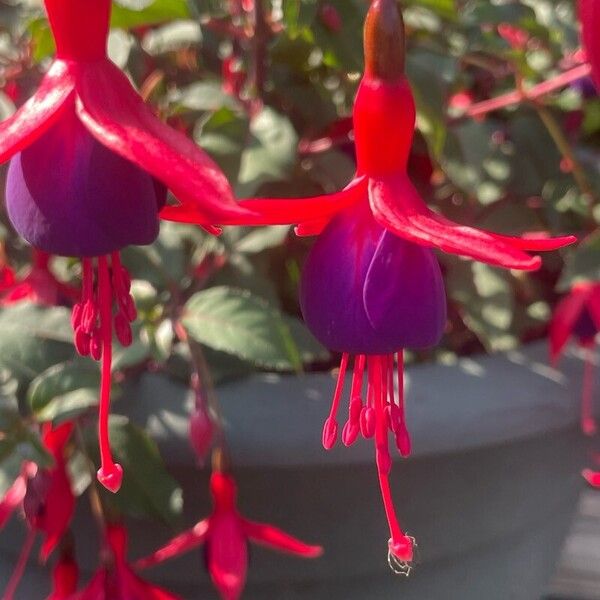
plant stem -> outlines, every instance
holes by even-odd
[[[595,193],[582,165],[576,156],[572,148],[559,123],[548,108],[537,102],[533,102],[532,104],[540,118],[564,159],[569,163],[573,177],[583,196],[587,204],[590,227],[595,228],[593,209],[596,202]]]
[[[573,82],[589,76],[591,72],[591,68],[590,64],[586,63],[573,68],[534,86],[528,90],[521,88],[506,93],[494,98],[473,104],[468,108],[466,114],[470,117],[482,117],[488,113],[527,101],[532,101]]]
[[[263,0],[255,0],[253,18],[254,22],[252,42],[253,64],[253,78],[254,96],[261,104],[263,100],[266,78],[267,43],[269,38],[269,29],[266,21]]]

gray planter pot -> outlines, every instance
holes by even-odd
[[[550,577],[582,485],[579,472],[584,462],[582,439],[578,431],[579,399],[582,363],[575,355],[566,358],[561,373],[547,366],[545,344],[535,344],[513,353],[460,360],[456,365],[422,365],[410,368],[407,375],[408,419],[413,438],[414,455],[408,460],[397,459],[392,476],[396,505],[405,527],[418,538],[421,563],[409,580],[392,576],[386,562],[387,530],[377,486],[372,443],[360,442],[350,450],[342,447],[326,453],[320,445],[321,427],[329,407],[334,381],[327,373],[297,377],[260,375],[218,389],[225,412],[240,491],[240,509],[250,518],[272,522],[308,541],[323,543],[327,554],[317,561],[304,561],[254,548],[245,598],[259,600],[401,599],[406,600],[534,600],[540,597]],[[187,417],[191,401],[184,386],[170,384],[159,394],[157,388],[165,383],[147,374],[129,391],[127,405],[131,417],[151,430],[184,490],[188,524],[208,513],[207,474],[196,472],[187,442]],[[148,577],[186,598],[217,598],[205,573],[200,552],[190,554],[147,573]],[[172,533],[145,523],[132,523],[131,557],[141,556],[165,541]],[[95,535],[87,515],[78,515],[75,528],[84,569],[94,569],[97,545],[86,540]],[[6,582],[20,544],[20,529],[14,527],[0,538],[0,579]],[[21,589],[20,599],[34,600],[44,597],[47,574],[32,566]]]

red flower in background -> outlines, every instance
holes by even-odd
[[[17,278],[12,268],[8,264],[0,268],[0,305],[8,305],[23,301],[27,301],[46,306],[53,306],[66,304],[71,305],[79,299],[80,293],[77,289],[61,282],[56,278],[50,269],[49,263],[51,258],[49,254],[33,249],[32,265],[22,278]]]
[[[232,219],[242,222],[248,210],[238,206],[226,178],[213,161],[189,139],[159,121],[134,90],[126,77],[107,57],[106,51],[111,0],[44,0],[57,48],[57,56],[34,96],[9,119],[0,124],[0,163],[10,158],[6,195],[8,215],[17,232],[37,249],[52,254],[80,257],[83,264],[83,294],[72,315],[77,351],[102,361],[99,425],[101,464],[97,477],[111,492],[120,489],[123,469],[112,460],[108,431],[113,331],[124,346],[132,342],[130,323],[136,318],[136,308],[129,292],[130,278],[120,261],[119,252],[126,245],[152,243],[158,234],[158,215],[166,200],[168,187],[182,205],[170,208],[170,215],[193,209],[198,224],[216,232],[214,225]]]
[[[225,473],[216,471],[211,475],[210,486],[214,508],[210,516],[196,524],[193,528],[174,538],[163,547],[151,555],[136,562],[135,566],[142,569],[153,566],[192,550],[205,544],[207,566],[213,582],[224,600],[237,600],[241,595],[245,584],[248,565],[248,543],[251,541],[269,548],[306,558],[315,558],[322,554],[322,547],[309,545],[270,525],[251,521],[241,516],[236,508],[237,486],[232,476]]]
[[[8,600],[12,598],[24,571],[37,532],[43,533],[44,539],[40,551],[40,559],[45,562],[65,533],[72,519],[75,503],[66,464],[65,449],[73,429],[72,423],[66,423],[53,429],[49,424],[43,427],[42,442],[54,460],[54,465],[47,469],[41,469],[31,462],[24,462],[21,473],[0,502],[0,527],[3,527],[16,508],[22,506],[27,523],[30,528],[30,533],[22,549],[19,561],[5,592],[4,600]]]
[[[70,597],[70,600],[178,600],[179,597],[159,587],[144,581],[136,575],[126,559],[128,539],[128,535],[124,526],[118,525],[109,525],[106,529],[106,551],[103,555],[103,566],[98,570],[84,590]]]
[[[574,339],[579,346],[585,350],[585,358],[580,420],[583,433],[588,436],[596,435],[598,428],[594,414],[593,399],[594,377],[594,363],[593,350],[598,332],[600,332],[600,283],[592,282],[582,282],[574,285],[570,291],[557,305],[552,318],[550,330],[550,352],[552,361],[557,362],[570,339]],[[582,472],[583,477],[594,487],[600,488],[600,472],[585,468]]]
[[[592,403],[594,365],[591,350],[595,343],[595,338],[600,329],[600,284],[591,282],[583,282],[574,285],[571,290],[558,304],[554,312],[550,328],[550,355],[553,362],[558,361],[569,339],[574,339],[586,352],[581,411],[581,429],[587,435],[592,435],[596,433],[597,429]]]

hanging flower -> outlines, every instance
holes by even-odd
[[[135,566],[142,569],[150,567],[187,552],[203,544],[205,545],[207,567],[213,582],[224,600],[237,600],[241,595],[245,585],[248,562],[248,542],[251,541],[270,548],[305,558],[312,558],[320,556],[322,552],[322,547],[308,545],[280,530],[270,525],[251,521],[241,516],[236,508],[237,486],[232,476],[224,472],[214,471],[211,476],[210,485],[214,508],[211,515],[198,523],[194,527],[173,539],[150,556],[136,562]]]
[[[584,351],[585,355],[580,420],[582,432],[589,437],[597,433],[598,427],[594,414],[593,399],[594,377],[594,362],[593,351],[597,334],[600,330],[600,283],[592,282],[579,282],[573,286],[568,294],[557,305],[552,318],[550,330],[550,351],[551,359],[555,364],[559,359],[569,340],[573,338]],[[592,487],[600,488],[600,472],[590,469],[583,469],[582,475]]]
[[[106,530],[106,551],[103,556],[104,565],[98,570],[84,590],[70,597],[70,600],[178,600],[179,597],[159,587],[144,581],[136,575],[126,559],[128,539],[127,529],[120,525],[109,525]]]
[[[569,339],[573,338],[586,352],[581,410],[581,427],[584,434],[590,436],[597,432],[597,425],[594,417],[593,404],[593,376],[594,366],[592,352],[596,336],[600,329],[600,284],[592,282],[581,282],[574,285],[570,291],[558,304],[554,312],[550,329],[550,352],[552,361],[557,363]]]
[[[392,463],[388,440],[390,432],[393,436],[398,450],[403,457],[410,455],[411,445],[405,417],[403,385],[403,348],[425,348],[437,344],[443,333],[446,320],[446,299],[441,271],[432,251],[399,238],[376,223],[365,205],[360,204],[335,217],[319,237],[307,260],[302,274],[300,303],[306,324],[316,337],[328,348],[343,353],[331,410],[323,428],[323,446],[331,450],[338,437],[338,414],[351,355],[354,355],[348,415],[341,437],[346,446],[352,445],[361,433],[364,438],[374,438],[376,462],[382,497],[390,531],[389,554],[390,566],[398,573],[409,575],[412,567],[414,540],[402,530],[395,513],[389,480]],[[363,395],[364,378],[367,392]]]
[[[21,473],[0,502],[0,527],[4,526],[16,508],[22,507],[29,529],[29,533],[21,551],[18,563],[5,591],[4,600],[11,600],[23,574],[37,532],[43,533],[44,539],[40,551],[40,559],[45,562],[65,533],[73,516],[75,501],[66,467],[65,448],[73,429],[73,424],[68,422],[55,428],[45,424],[42,436],[43,444],[54,460],[53,466],[47,469],[41,469],[30,461],[24,462]]]
[[[438,343],[445,324],[445,297],[440,270],[431,248],[511,269],[536,270],[541,264],[541,259],[526,252],[554,250],[576,241],[573,236],[550,239],[544,236],[510,237],[458,224],[428,209],[406,173],[415,125],[415,104],[404,70],[404,27],[395,0],[372,0],[365,26],[365,71],[354,105],[354,128],[358,173],[346,189],[335,194],[303,199],[258,199],[245,201],[243,205],[261,215],[253,223],[268,224],[296,223],[299,235],[321,234],[308,258],[301,281],[301,307],[308,326],[322,343],[343,354],[331,413],[324,426],[323,444],[331,449],[338,435],[337,413],[350,360],[354,356],[349,415],[342,432],[342,441],[349,446],[361,432],[364,437],[374,437],[380,486],[391,535],[388,545],[389,564],[398,574],[408,575],[412,567],[414,540],[403,532],[395,515],[388,478],[391,462],[388,446],[388,431],[392,430],[401,455],[410,454],[410,441],[404,416],[402,349],[407,347],[424,348]],[[193,222],[196,217],[193,207],[176,213],[167,207],[164,211],[165,218]],[[366,395],[362,394],[366,377]]]
[[[51,256],[44,252],[34,249],[32,257],[32,265],[24,276],[18,279],[10,266],[6,263],[0,270],[0,305],[9,305],[23,301],[27,301],[46,306],[71,305],[79,299],[79,291],[73,287],[59,281],[52,272],[49,265]]]
[[[34,96],[13,116],[0,125],[0,163],[10,158],[6,195],[8,215],[17,232],[37,249],[53,254],[82,258],[83,286],[82,298],[72,311],[77,351],[102,361],[99,425],[101,464],[97,477],[111,491],[119,490],[123,470],[112,459],[109,443],[108,424],[113,331],[124,346],[132,342],[131,324],[137,314],[129,289],[131,280],[120,261],[119,251],[127,245],[152,243],[158,234],[159,212],[165,204],[168,187],[181,204],[170,209],[172,213],[193,208],[197,223],[214,232],[214,225],[229,219],[242,221],[248,210],[238,207],[226,178],[210,158],[189,139],[160,122],[133,89],[125,75],[107,57],[106,52],[111,0],[44,0],[57,48],[57,56]]]

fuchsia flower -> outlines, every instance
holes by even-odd
[[[232,476],[224,472],[214,471],[211,477],[210,486],[214,507],[212,514],[189,530],[171,540],[165,546],[149,556],[136,562],[135,566],[141,569],[151,567],[205,544],[207,566],[213,582],[224,600],[237,600],[241,595],[245,584],[248,562],[248,542],[252,541],[270,548],[306,558],[315,558],[322,554],[322,547],[308,545],[270,525],[250,521],[241,516],[236,508],[237,486]]]
[[[127,530],[121,525],[109,525],[106,530],[106,552],[103,560],[105,564],[98,570],[84,590],[68,598],[72,600],[178,600],[179,597],[159,587],[144,581],[136,575],[126,559],[128,539]]]
[[[57,56],[34,96],[13,116],[0,125],[0,163],[10,158],[6,195],[8,215],[17,232],[37,249],[52,254],[81,257],[83,265],[83,294],[72,315],[77,351],[102,361],[99,424],[101,463],[98,478],[111,492],[120,489],[122,468],[112,460],[108,436],[108,420],[113,330],[124,346],[132,342],[130,323],[136,318],[136,310],[129,292],[130,279],[120,261],[119,251],[129,244],[149,244],[157,237],[160,211],[165,204],[169,187],[182,205],[169,208],[172,215],[193,208],[198,224],[216,232],[214,225],[229,220],[242,221],[248,210],[238,207],[226,178],[210,158],[189,139],[160,122],[133,89],[125,75],[106,57],[111,0],[44,0],[57,47]]]
[[[0,305],[8,305],[27,300],[34,303],[47,306],[53,306],[67,304],[72,304],[79,299],[79,291],[73,287],[58,281],[50,269],[49,264],[51,256],[34,248],[32,265],[26,274],[22,279],[17,279],[14,272],[10,266],[6,265],[0,270]]]
[[[24,571],[37,532],[43,533],[44,539],[40,551],[40,559],[45,562],[61,539],[70,524],[74,511],[75,501],[66,467],[65,448],[74,427],[70,422],[55,428],[46,425],[42,437],[43,444],[53,457],[54,465],[48,469],[41,469],[29,461],[25,462],[20,475],[0,502],[0,527],[3,527],[15,509],[21,505],[30,531],[27,540],[22,549],[18,564],[5,592],[4,599],[8,600],[12,598]]]
[[[552,318],[550,329],[550,353],[552,362],[557,362],[570,338],[574,338],[581,347],[587,350],[585,364],[581,411],[581,426],[583,433],[590,436],[596,433],[597,429],[592,403],[593,397],[593,371],[594,367],[591,352],[597,334],[600,330],[600,284],[591,282],[583,282],[574,285],[569,293],[557,305]]]
[[[321,342],[343,354],[332,410],[324,426],[323,441],[326,448],[334,446],[338,431],[336,416],[351,355],[355,355],[348,419],[343,429],[342,440],[349,446],[361,432],[364,437],[375,437],[377,469],[391,536],[388,546],[390,566],[398,573],[407,575],[412,567],[414,540],[403,533],[395,514],[388,477],[391,466],[387,432],[392,431],[401,454],[410,454],[410,442],[404,416],[402,348],[409,347],[423,348],[437,343],[443,332],[446,312],[443,283],[437,262],[431,251],[431,247],[508,269],[535,270],[541,265],[540,257],[527,255],[527,251],[551,251],[576,241],[573,236],[551,239],[540,236],[527,238],[509,237],[455,223],[428,208],[407,176],[407,165],[415,124],[415,102],[404,72],[404,34],[402,20],[394,0],[373,0],[365,26],[365,72],[356,97],[353,117],[358,168],[356,176],[346,189],[334,194],[300,200],[280,199],[248,200],[243,204],[261,215],[256,221],[262,224],[297,223],[298,234],[321,234],[304,268],[301,290],[301,307],[308,326]],[[196,216],[192,207],[175,213],[167,207],[164,217],[193,222]],[[361,401],[365,373],[367,381],[365,403]]]

